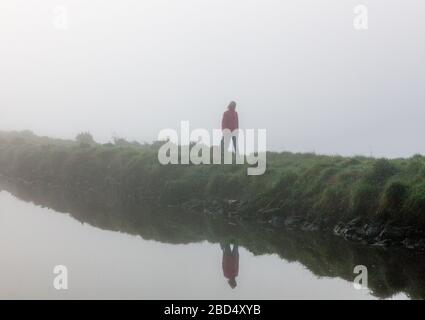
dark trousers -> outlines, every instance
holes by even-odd
[[[228,146],[225,145],[225,137],[223,137],[221,141],[221,150],[223,153],[228,150],[227,149]],[[237,151],[237,141],[236,136],[232,136],[232,141],[235,154]],[[226,147],[226,151],[225,149]]]
[[[238,256],[239,254],[238,249],[238,245],[236,244],[233,245],[233,249],[231,249],[231,244],[227,242],[223,243],[221,243],[221,247],[224,255],[233,256]]]

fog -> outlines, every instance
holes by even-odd
[[[222,113],[230,100],[237,101],[241,128],[267,128],[268,149],[348,155],[358,154],[393,157],[405,157],[425,152],[425,146],[420,138],[425,135],[425,70],[424,57],[425,3],[421,0],[375,0],[371,1],[309,0],[209,0],[89,0],[56,1],[50,0],[1,0],[0,8],[0,130],[31,130],[38,134],[72,139],[80,131],[90,131],[98,141],[105,142],[116,136],[142,141],[154,141],[162,128],[180,128],[180,121],[189,120],[192,128],[219,128]],[[359,2],[368,6],[369,30],[356,30],[353,26],[354,8]]]

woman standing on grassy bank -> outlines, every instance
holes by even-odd
[[[224,112],[222,120],[222,125],[223,137],[221,143],[222,150],[228,150],[229,145],[230,141],[230,136],[233,143],[234,152],[237,153],[237,138],[234,132],[239,129],[238,113],[236,111],[236,102],[231,101],[227,108],[228,110]]]

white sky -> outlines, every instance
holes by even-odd
[[[425,3],[421,0],[375,0],[371,1],[311,0],[114,0],[1,0],[0,8],[0,130],[30,129],[39,134],[69,138],[81,131],[90,131],[98,141],[107,141],[113,134],[141,141],[153,141],[163,128],[179,128],[181,120],[189,120],[193,128],[213,129],[220,126],[221,115],[230,100],[237,100],[242,128],[267,128],[269,149],[352,155],[359,154],[394,157],[425,153],[425,145],[422,141],[425,131],[425,40]],[[361,32],[353,28],[354,6],[360,3],[369,7],[369,29]],[[57,28],[58,15],[65,8],[68,29]]]

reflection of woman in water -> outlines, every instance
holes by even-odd
[[[233,289],[237,286],[236,277],[238,276],[239,268],[239,260],[238,245],[236,244],[233,245],[233,249],[231,249],[231,245],[229,242],[221,243],[221,247],[223,251],[222,265],[224,277],[228,279],[229,286]]]

